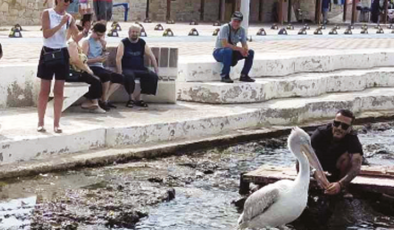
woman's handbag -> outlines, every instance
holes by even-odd
[[[69,74],[66,80],[66,82],[78,82],[82,81],[80,79],[82,73],[80,72],[78,72],[76,71],[71,68],[70,69]]]
[[[53,67],[64,64],[64,55],[62,49],[54,50],[47,52],[44,46],[43,50],[44,54],[43,53],[44,64],[48,67]]]

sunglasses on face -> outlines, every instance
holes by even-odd
[[[69,3],[67,2],[73,3],[73,0],[64,0],[65,3]]]
[[[334,120],[333,122],[333,126],[337,128],[338,128],[340,125],[343,130],[347,130],[351,125],[338,121]]]

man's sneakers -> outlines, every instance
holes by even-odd
[[[241,75],[240,79],[238,79],[242,82],[255,82],[255,80],[251,78],[247,75]],[[222,77],[221,82],[228,83],[232,83],[234,82],[228,75],[224,77]]]
[[[224,76],[226,77],[222,77],[221,82],[228,83],[233,83],[234,82],[229,76],[229,75]]]
[[[240,81],[245,82],[255,82],[255,80],[251,78],[247,75],[241,75],[240,80]]]

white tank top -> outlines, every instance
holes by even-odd
[[[57,31],[52,37],[48,38],[44,38],[44,46],[50,48],[54,49],[58,49],[67,47],[67,30],[71,23],[72,17],[72,16],[67,13],[66,14],[67,16],[68,14],[70,18],[69,22],[62,26],[62,28]],[[63,15],[58,14],[53,8],[47,10],[49,14],[50,25],[50,29],[54,28],[55,27],[60,24],[62,19]]]

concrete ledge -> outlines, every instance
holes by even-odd
[[[208,103],[215,104],[248,103],[263,102],[271,99],[297,97],[310,97],[317,96],[328,93],[343,92],[361,91],[367,88],[378,87],[394,87],[394,68],[378,68],[369,70],[360,70],[338,71],[326,73],[307,73],[286,77],[276,77],[256,79],[256,82],[252,83],[236,82],[232,84],[217,82],[178,82],[178,100]]]
[[[286,56],[278,54],[272,55],[256,54],[254,64],[249,76],[256,77],[276,77],[285,76],[298,73],[317,72],[327,72],[345,69],[366,69],[376,67],[386,67],[391,66],[394,62],[394,52],[387,52],[364,50],[356,50],[352,51],[346,51],[327,54],[299,54],[292,56]],[[216,62],[210,54],[205,56],[189,57],[180,59],[178,69],[178,81],[195,82],[203,82],[216,81],[220,80],[221,64]],[[243,61],[240,61],[236,67],[232,68],[231,75],[232,79],[238,79],[243,66]]]

